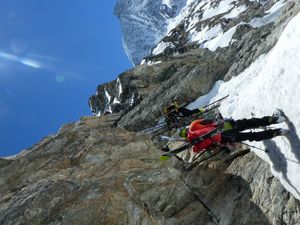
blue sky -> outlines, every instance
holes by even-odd
[[[79,120],[80,116],[91,115],[88,105],[88,97],[95,93],[97,85],[115,79],[121,72],[132,67],[124,52],[121,41],[121,33],[118,19],[112,13],[116,1],[85,0],[3,0],[0,4],[0,156],[12,155],[40,141],[43,137],[56,133],[62,124]]]

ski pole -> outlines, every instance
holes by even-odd
[[[214,104],[220,101],[221,101],[229,96],[230,95],[227,95],[223,97],[217,100],[216,100],[213,102],[203,107],[204,108]]]
[[[269,152],[268,148],[260,148],[256,146],[252,145],[242,142],[242,144],[255,149],[268,153],[266,152]]]
[[[164,127],[166,124],[166,122],[163,122],[159,123],[152,127],[148,128],[145,129],[140,131],[140,132],[144,132],[145,133],[150,131],[150,133],[153,129],[154,130]]]

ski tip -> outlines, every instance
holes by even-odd
[[[162,155],[160,157],[160,161],[165,161],[170,159],[170,156]]]

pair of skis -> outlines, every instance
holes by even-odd
[[[218,126],[214,129],[207,133],[201,136],[196,138],[190,142],[188,142],[179,147],[175,149],[173,149],[161,155],[160,160],[164,161],[169,159],[173,156],[175,156],[179,153],[193,146],[194,145],[199,143],[208,138],[210,138],[215,135],[219,134],[223,131],[224,123],[223,121],[222,123],[218,124]],[[242,144],[250,148],[253,148],[264,152],[266,153],[270,152],[268,148],[263,149],[243,142],[240,144]],[[206,158],[202,160],[201,160],[197,162],[201,162],[214,156],[220,153],[221,151],[220,149],[219,151],[213,152],[213,154]],[[167,140],[172,141],[185,141],[181,138],[174,138],[174,139],[171,137],[172,138]],[[206,150],[199,154],[197,158],[200,158],[206,151]],[[166,139],[170,137],[162,136],[161,138]]]
[[[178,118],[183,124],[187,124],[189,123],[196,118],[203,114],[207,113],[212,110],[218,108],[223,100],[227,98],[230,95],[227,95],[207,105],[203,106],[199,112],[194,114],[190,117],[185,118],[181,116],[178,116]],[[168,125],[166,121],[162,121],[153,127],[148,128],[141,131],[143,133],[155,135],[158,135],[165,132],[167,130],[169,130],[177,126],[177,124]]]
[[[167,152],[162,155],[161,154],[160,160],[165,161],[163,160],[167,160],[171,157],[174,156],[183,151],[193,146],[194,145],[199,143],[208,138],[212,138],[211,137],[220,133],[224,130],[223,129],[224,124],[222,123],[219,124],[215,127],[217,128],[215,128],[209,132],[201,136],[196,138],[189,142],[185,143],[181,146],[175,149],[171,150]]]

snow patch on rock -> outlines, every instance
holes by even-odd
[[[249,23],[252,27],[257,28],[266,25],[270,23],[275,22],[278,17],[282,12],[287,2],[287,0],[281,0],[277,2],[276,2],[271,8],[264,13],[266,14],[265,16],[261,18],[257,17],[253,18]]]
[[[204,43],[203,47],[210,49],[211,51],[215,51],[218,47],[222,47],[221,48],[229,46],[229,44],[231,44],[233,40],[232,41],[232,37],[236,31],[237,27],[242,24],[242,23],[233,27],[224,33],[223,32],[218,35],[218,36],[211,40],[205,43]]]
[[[235,0],[223,0],[216,7],[213,5],[214,1],[207,1],[210,3],[203,8],[204,12],[201,21],[203,21],[209,19],[215,16],[219,15],[223,13],[225,13],[232,9],[235,6],[231,3],[235,2]]]

